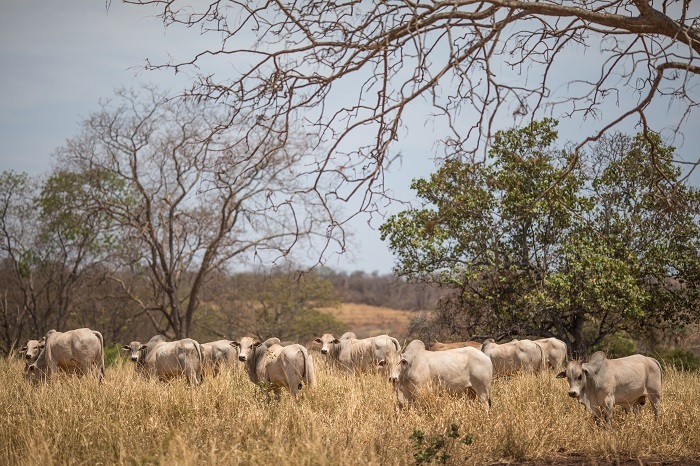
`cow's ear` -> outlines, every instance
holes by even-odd
[[[128,345],[124,345],[120,348],[125,351],[130,351],[131,349],[132,348]]]
[[[258,347],[263,343],[259,341],[255,341],[252,346],[254,347]]]
[[[322,340],[319,338],[317,338],[313,341],[316,343],[322,344]]]
[[[381,360],[377,363],[379,367],[384,367],[386,364],[385,360],[381,359],[383,360]]]
[[[231,340],[230,345],[237,348],[240,348],[240,342],[236,341],[232,341]]]
[[[404,366],[408,366],[409,363],[408,362],[405,358],[401,358],[401,364]]]
[[[28,347],[27,346],[23,346],[19,351],[20,354],[25,353],[28,351]]]
[[[556,378],[565,378],[566,376],[566,371],[564,371],[560,372],[560,373],[556,375]]]
[[[336,338],[331,342],[334,344],[339,344],[340,342],[340,340]]]

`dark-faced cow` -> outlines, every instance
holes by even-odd
[[[234,367],[238,362],[238,354],[237,347],[231,345],[231,341],[226,339],[225,339],[215,341],[201,344],[203,352],[205,366],[205,370],[209,371],[215,376],[219,374],[222,367]]]
[[[41,349],[35,361],[26,368],[25,375],[30,381],[35,382],[48,379],[59,372],[72,373],[80,376],[87,375],[96,377],[101,381],[104,376],[104,345],[101,333],[87,328],[83,328],[62,332],[51,330],[45,335],[43,346],[40,344]]]
[[[438,341],[433,341],[428,348],[431,351],[442,351],[452,349],[467,347],[472,347],[477,349],[481,349],[482,344],[474,341],[455,342],[449,343],[442,343]]]
[[[137,372],[149,377],[155,377],[162,381],[184,375],[190,385],[198,385],[203,379],[204,358],[201,346],[197,341],[188,338],[169,342],[159,335],[152,338],[145,344],[135,341],[122,348],[129,352],[131,361],[135,363]]]
[[[534,340],[535,343],[539,345],[542,349],[546,363],[552,369],[557,371],[565,367],[567,356],[567,348],[566,343],[556,338],[549,338]]]
[[[620,405],[627,413],[632,408],[636,413],[644,403],[648,397],[656,417],[662,393],[662,371],[659,363],[656,359],[638,354],[617,359],[607,359],[604,352],[595,352],[588,363],[578,360],[568,362],[567,369],[556,376],[560,378],[567,378],[569,385],[569,396],[576,399],[597,419],[602,419],[609,424],[613,406]]]
[[[245,363],[246,371],[251,381],[265,389],[273,391],[279,397],[283,389],[287,389],[295,399],[298,394],[304,384],[313,391],[316,384],[312,357],[303,345],[288,342],[283,346],[278,338],[271,338],[262,343],[250,337],[243,337],[240,341],[233,342],[230,344],[238,348],[239,359]]]
[[[545,363],[544,354],[542,348],[531,340],[514,340],[510,342],[502,344],[498,344],[492,339],[486,339],[482,346],[481,351],[489,357],[493,363],[494,375],[497,376],[506,375],[518,371],[535,371],[545,368]]]
[[[339,339],[335,338],[332,334],[324,334],[321,338],[317,338],[315,342],[321,344],[321,353],[328,356],[330,360],[337,364],[341,369],[347,373],[353,373],[356,371],[364,371],[376,368],[378,362],[384,359],[388,351],[400,351],[400,345],[397,339],[387,335],[383,335],[362,339],[357,339],[354,333],[348,332]]]
[[[403,407],[411,403],[424,392],[432,390],[443,390],[455,394],[473,394],[483,403],[487,409],[490,405],[490,392],[493,373],[493,367],[490,358],[479,350],[471,347],[465,347],[442,351],[427,351],[422,341],[414,340],[405,349],[402,354],[397,351],[388,351],[385,359],[379,362],[380,367],[384,367],[388,373],[388,377],[395,389],[399,405]]]

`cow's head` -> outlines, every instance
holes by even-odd
[[[379,368],[386,371],[388,379],[394,385],[398,383],[401,378],[403,371],[407,369],[410,365],[409,361],[400,353],[398,351],[390,350],[385,353],[385,358],[379,361],[378,364]]]
[[[238,349],[238,359],[243,362],[247,361],[247,360],[253,356],[254,348],[255,348],[261,345],[261,342],[251,337],[243,337],[238,341],[232,341],[230,344]]]
[[[317,338],[313,341],[321,345],[321,354],[328,354],[334,345],[340,344],[340,340],[336,338],[331,334],[324,334],[321,338]]]
[[[24,354],[25,362],[27,366],[32,364],[35,362],[45,345],[45,337],[40,340],[29,340],[27,344],[20,349],[20,354]]]
[[[587,369],[582,360],[573,360],[568,363],[566,370],[559,373],[556,377],[559,378],[567,378],[569,386],[568,395],[573,398],[581,399],[586,383]]]
[[[493,338],[489,338],[485,340],[484,340],[481,347],[481,351],[483,352],[491,345],[495,345],[495,341]]]
[[[137,341],[133,341],[128,345],[122,346],[122,350],[126,352],[132,362],[137,363],[145,358],[148,346],[141,343]]]

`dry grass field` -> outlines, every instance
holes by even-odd
[[[445,463],[457,465],[516,464],[660,464],[700,464],[700,375],[666,369],[662,413],[656,421],[648,406],[638,415],[626,415],[617,407],[611,427],[597,426],[577,403],[566,396],[567,384],[550,373],[517,376],[494,382],[492,394],[493,406],[488,413],[475,401],[444,395],[429,395],[414,407],[398,411],[393,391],[380,373],[348,378],[335,372],[316,354],[318,388],[295,401],[286,394],[279,400],[268,400],[238,367],[216,378],[208,377],[200,387],[190,388],[181,379],[167,383],[138,379],[129,364],[108,367],[104,383],[68,376],[47,385],[31,386],[21,379],[22,361],[0,359],[0,455],[0,464],[131,465],[151,464],[158,465],[412,465],[420,461],[441,464],[443,453]]]
[[[324,308],[319,311],[332,315],[347,324],[359,338],[364,338],[377,335],[388,334],[401,339],[407,335],[409,323],[412,318],[418,315],[417,312],[353,303],[344,303],[336,308]]]

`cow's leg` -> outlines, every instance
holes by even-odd
[[[490,398],[490,384],[484,382],[479,380],[473,380],[472,383],[471,389],[476,395],[479,399],[484,405],[487,411],[488,411],[491,403]]]
[[[603,408],[604,420],[605,420],[607,424],[611,424],[611,420],[613,408],[615,403],[614,396],[610,395],[605,398],[605,405]]]
[[[661,399],[661,395],[658,393],[651,393],[650,392],[649,397],[655,417],[658,417],[658,407],[660,403]]]

